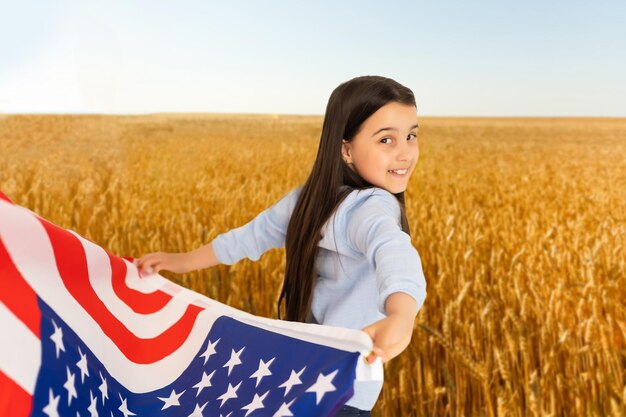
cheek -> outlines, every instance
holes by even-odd
[[[361,153],[359,156],[358,161],[355,157],[355,161],[357,161],[357,168],[360,174],[366,179],[371,181],[378,174],[382,168],[386,166],[383,160],[380,156],[373,153]]]
[[[387,158],[381,154],[371,153],[362,160],[365,162],[365,169],[372,171],[377,171],[381,168],[386,167],[388,164]]]

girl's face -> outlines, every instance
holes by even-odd
[[[419,150],[416,137],[418,126],[416,119],[416,107],[395,102],[391,102],[383,106],[364,121],[359,132],[351,142],[343,140],[342,149],[343,158],[361,177],[372,184],[395,194],[405,191],[410,177],[417,163],[419,156]],[[390,172],[393,170],[402,170],[399,172]]]

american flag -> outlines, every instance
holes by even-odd
[[[333,416],[352,395],[354,380],[382,380],[382,363],[366,364],[362,358],[373,348],[371,338],[361,331],[320,325],[273,320],[252,315],[220,303],[176,284],[157,274],[141,279],[131,257],[119,257],[72,231],[57,226],[24,207],[14,204],[0,192],[0,416],[103,416],[110,417],[150,416],[221,417],[274,416]]]

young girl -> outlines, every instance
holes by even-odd
[[[378,76],[361,76],[343,83],[332,92],[327,106],[316,160],[306,182],[292,190],[271,207],[262,212],[247,224],[219,235],[209,244],[185,253],[154,253],[143,256],[137,262],[141,274],[166,270],[181,273],[222,264],[232,265],[245,257],[255,261],[269,249],[285,246],[286,250],[286,270],[281,294],[278,303],[279,319],[281,304],[284,298],[286,320],[361,329],[372,337],[374,349],[367,359],[371,364],[379,355],[384,363],[401,353],[410,343],[415,318],[426,298],[426,284],[419,255],[412,245],[405,209],[404,193],[418,160],[416,105],[412,91],[393,80]],[[382,388],[382,383],[355,381],[354,394],[337,416],[369,416]]]

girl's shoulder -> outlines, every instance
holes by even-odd
[[[385,189],[378,187],[372,187],[365,189],[353,189],[342,203],[346,212],[353,212],[354,210],[365,211],[381,214],[391,214],[394,218],[400,216],[400,207],[399,202],[395,195]]]
[[[354,235],[355,231],[360,229],[364,225],[369,225],[374,221],[379,221],[386,217],[391,217],[400,226],[400,206],[395,196],[388,191],[377,187],[372,187],[365,189],[352,189],[336,208],[334,212],[325,225],[322,232],[323,238],[320,245],[328,249],[334,249],[336,244],[341,241],[354,251],[354,245],[348,242],[349,236]],[[352,188],[347,186],[342,186],[345,190],[345,187]]]

